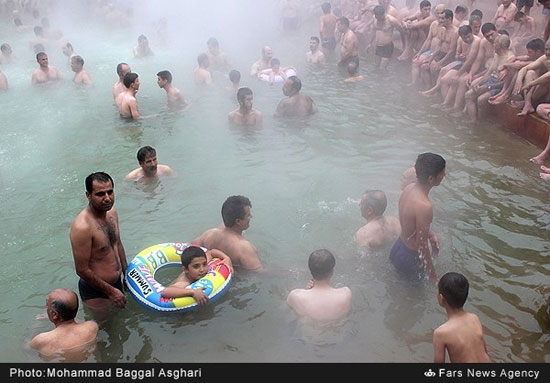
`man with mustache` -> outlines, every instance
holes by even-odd
[[[141,181],[156,179],[160,176],[172,174],[172,170],[169,166],[158,164],[156,150],[150,146],[144,146],[137,151],[137,159],[140,166],[139,168],[135,169],[125,177],[126,180]]]
[[[97,172],[89,175],[85,181],[88,206],[81,211],[72,223],[70,234],[70,239],[77,276],[81,277],[78,284],[80,296],[85,306],[91,310],[96,317],[101,318],[106,317],[112,307],[125,308],[126,300],[121,277],[127,268],[127,261],[124,247],[121,241],[117,211],[113,208],[114,202],[114,182],[108,174],[103,172]]]

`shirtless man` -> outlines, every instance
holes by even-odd
[[[507,29],[511,34],[513,27],[514,17],[517,12],[517,8],[512,0],[502,0],[502,4],[498,7],[492,21],[498,29]]]
[[[349,21],[346,17],[342,17],[338,19],[337,26],[338,31],[342,34],[341,41],[341,49],[340,51],[341,57],[338,63],[339,67],[346,68],[349,60],[356,55],[358,58],[358,41],[357,37],[353,31],[349,27]]]
[[[431,3],[427,0],[420,1],[420,10],[411,16],[403,18],[402,25],[404,41],[404,48],[402,53],[397,60],[404,61],[408,60],[415,54],[415,50],[419,48],[418,45],[422,45],[428,35],[431,25],[436,19],[435,15],[431,13]]]
[[[75,75],[72,81],[76,84],[88,85],[92,85],[92,82],[86,70],[83,69],[84,63],[84,59],[80,56],[76,55],[71,58],[71,68],[74,73],[75,71]]]
[[[326,55],[331,55],[334,51],[337,45],[337,41],[335,36],[336,26],[338,19],[331,11],[331,3],[326,2],[321,5],[321,7],[323,14],[320,18],[320,37],[323,49]]]
[[[244,269],[258,271],[262,271],[262,264],[258,256],[257,249],[247,240],[242,235],[243,231],[249,228],[252,217],[251,212],[251,202],[247,197],[241,196],[232,196],[227,198],[222,207],[221,212],[223,220],[223,225],[208,230],[192,241],[192,244],[204,247],[210,249],[219,249],[230,257],[233,265],[242,267]]]
[[[70,240],[77,274],[80,278],[79,283],[79,292],[84,305],[89,308],[97,315],[104,317],[113,305],[119,308],[125,307],[126,301],[121,278],[127,268],[127,263],[125,250],[120,238],[118,214],[114,207],[114,182],[108,174],[101,172],[89,174],[85,181],[88,206],[81,211],[72,223],[70,234]]]
[[[8,83],[7,78],[5,75],[5,74],[0,71],[0,91],[6,91],[8,88]]]
[[[317,108],[312,99],[308,96],[303,96],[300,92],[302,85],[301,80],[295,76],[291,76],[284,82],[282,90],[286,98],[280,101],[275,112],[275,117],[301,117],[311,115],[317,113]]]
[[[150,56],[153,56],[154,54],[150,47],[149,48],[149,43],[147,37],[141,34],[138,38],[138,45],[134,48],[133,52],[135,58],[142,58]]]
[[[398,271],[416,278],[422,277],[427,273],[430,280],[435,283],[438,279],[433,260],[432,255],[437,255],[440,247],[438,238],[430,228],[433,217],[433,206],[428,196],[431,189],[441,183],[445,175],[446,162],[440,155],[429,153],[423,153],[418,156],[415,166],[417,181],[405,187],[400,197],[399,204],[399,218],[401,226],[401,234],[391,249],[390,260]]]
[[[262,47],[261,55],[262,57],[252,65],[250,73],[251,76],[257,77],[259,73],[260,72],[271,67],[271,63],[270,63],[273,56],[273,52],[271,47],[267,46]]]
[[[119,63],[116,68],[117,74],[119,76],[119,80],[113,85],[113,91],[112,91],[115,102],[116,104],[117,99],[120,94],[125,92],[127,88],[124,86],[124,82],[123,81],[126,74],[131,72],[131,69],[129,65],[125,63]],[[118,108],[118,103],[117,106]]]
[[[125,178],[126,181],[148,182],[152,180],[156,180],[161,176],[171,175],[173,172],[171,168],[166,165],[158,164],[156,150],[150,146],[144,146],[137,151],[137,159],[140,167],[130,172]]]
[[[387,206],[387,201],[385,193],[380,190],[367,190],[362,196],[360,205],[361,215],[367,220],[367,224],[358,230],[355,235],[355,241],[359,248],[363,248],[374,249],[382,247],[395,242],[396,238],[400,236],[401,230],[400,223],[398,218],[390,216],[382,216]]]
[[[466,122],[475,123],[478,121],[479,113],[481,108],[487,106],[489,98],[499,93],[503,86],[503,72],[505,69],[504,65],[513,61],[515,57],[514,53],[510,49],[510,38],[506,35],[499,35],[495,41],[495,54],[491,66],[485,74],[481,78],[478,83],[472,86],[470,90],[466,92],[465,99],[466,101],[465,110],[469,118]]]
[[[343,319],[350,313],[352,306],[352,291],[347,287],[333,288],[330,282],[333,275],[336,260],[332,253],[325,249],[320,249],[311,253],[309,257],[308,264],[309,269],[313,278],[308,285],[308,289],[295,289],[290,292],[287,298],[287,303],[299,316],[308,318],[313,320],[326,322],[331,321],[337,321]]]
[[[36,59],[39,65],[39,69],[33,71],[31,79],[31,83],[34,85],[50,83],[59,81],[62,79],[58,71],[55,67],[49,65],[48,57],[46,53],[40,52],[36,55]]]
[[[157,83],[160,88],[165,90],[167,95],[167,99],[168,107],[172,109],[178,109],[183,107],[187,104],[184,96],[178,88],[172,86],[172,75],[169,71],[165,70],[157,73]]]
[[[126,74],[123,81],[126,91],[122,93],[117,97],[116,101],[121,117],[135,119],[139,119],[140,116],[137,104],[136,95],[139,89],[140,83],[138,74],[130,72]]]
[[[513,51],[517,54],[525,52],[525,45],[530,41],[535,38],[536,34],[536,23],[534,18],[527,15],[520,11],[518,11],[514,16],[514,20],[517,24],[517,28],[513,31],[515,32],[510,36],[513,42]]]
[[[228,57],[225,53],[220,50],[219,43],[216,38],[210,38],[207,43],[208,52],[205,53],[208,55],[210,64],[211,64],[213,69],[221,70],[225,72],[230,66]]]
[[[210,65],[210,61],[207,54],[203,53],[197,57],[198,66],[194,71],[194,80],[197,85],[207,86],[212,84],[212,77],[211,73],[208,69]]]
[[[98,326],[96,322],[91,320],[79,323],[75,321],[79,306],[77,295],[72,291],[64,289],[56,289],[49,294],[46,301],[46,310],[48,319],[54,324],[55,329],[39,334],[32,339],[30,346],[42,355],[46,357],[56,356],[60,354],[67,359],[82,361],[85,359],[87,348],[96,342],[98,330]]]
[[[438,283],[438,303],[445,308],[448,319],[447,322],[440,326],[435,330],[433,335],[434,357],[434,363],[445,363],[447,352],[451,363],[490,363],[491,361],[487,351],[487,347],[484,339],[483,328],[481,323],[477,315],[464,311],[463,306],[468,296],[469,288],[468,280],[462,274],[452,272],[444,274]]]
[[[228,120],[232,123],[236,125],[247,126],[254,126],[262,124],[262,116],[261,112],[253,108],[253,91],[246,87],[241,87],[237,92],[237,99],[240,107],[229,113]]]
[[[1,51],[0,58],[0,64],[7,64],[12,62],[14,57],[12,53],[12,49],[10,45],[8,43],[4,43],[0,45],[0,53]]]
[[[31,25],[24,25],[21,20],[20,18],[15,18],[14,21],[15,28],[16,32],[21,33],[23,33],[33,29],[34,27]]]
[[[310,51],[306,52],[306,59],[308,64],[318,64],[323,65],[326,63],[326,59],[325,55],[319,48],[320,41],[318,37],[312,36],[310,39]]]
[[[386,15],[384,6],[378,5],[373,9],[375,20],[373,26],[374,32],[372,35],[372,39],[368,46],[370,46],[374,40],[376,46],[375,55],[375,64],[376,68],[380,68],[386,70],[394,49],[393,36],[394,29],[397,29],[402,35],[402,30],[401,25],[397,19],[390,15]]]
[[[458,28],[463,25],[468,25],[468,21],[467,16],[468,16],[468,12],[467,8],[461,5],[458,5],[455,9],[454,13],[454,17],[453,24]]]
[[[344,82],[349,83],[356,83],[364,80],[365,78],[364,76],[359,73],[359,58],[356,56],[349,60],[347,67],[348,77],[344,79]]]

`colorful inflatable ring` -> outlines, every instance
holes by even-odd
[[[257,76],[261,81],[268,82],[269,82],[270,76],[269,74],[265,73],[261,73]],[[296,76],[297,74],[295,70],[291,68],[288,69],[284,71],[287,77]],[[284,82],[284,79],[279,75],[275,76],[274,77],[274,83],[279,83]]]
[[[160,269],[171,266],[181,266],[181,254],[190,244],[179,242],[154,245],[143,250],[134,257],[126,271],[126,279],[129,290],[138,303],[152,310],[163,312],[174,312],[191,311],[197,308],[198,304],[192,297],[170,298],[162,298],[161,293],[165,287],[155,279],[155,273]],[[206,276],[191,284],[190,288],[207,288],[203,291],[209,298],[209,302],[213,302],[219,298],[227,291],[232,277],[228,267],[215,257],[209,264],[209,270]]]

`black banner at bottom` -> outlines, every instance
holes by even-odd
[[[291,382],[301,379],[308,381],[315,379],[327,380],[349,378],[375,382],[399,379],[410,382],[550,382],[550,365],[541,363],[527,364],[445,364],[401,363],[205,363],[129,364],[89,363],[77,364],[1,363],[0,382],[91,382],[95,383],[110,382],[192,382],[239,381],[261,381],[275,379]]]

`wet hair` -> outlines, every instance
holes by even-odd
[[[342,24],[348,27],[349,27],[350,23],[348,18],[344,16],[343,16],[338,19],[338,23]]]
[[[144,161],[147,157],[156,156],[156,151],[153,147],[149,146],[144,146],[139,149],[137,153],[137,159],[140,163]]]
[[[297,93],[301,90],[302,86],[301,80],[296,76],[291,76],[287,79],[292,81],[291,90],[295,90]]]
[[[145,41],[147,41],[147,37],[145,35],[141,34],[138,38],[138,42]]]
[[[206,53],[202,53],[197,57],[197,61],[199,65],[201,65],[207,61],[209,59],[207,54]]]
[[[348,73],[352,75],[357,73],[359,69],[359,57],[357,56],[353,56],[349,58],[347,65],[347,69]],[[352,63],[356,65],[354,67],[350,67],[350,63],[351,65]]]
[[[47,54],[43,51],[41,51],[37,53],[36,56],[36,60],[38,61],[40,57],[47,56]],[[35,46],[36,48],[36,45]]]
[[[84,60],[81,56],[77,55],[76,55],[72,57],[71,60],[75,60],[79,65],[83,66],[84,64]]]
[[[384,15],[386,11],[384,7],[381,5],[376,5],[373,10],[374,15]]]
[[[505,29],[501,29],[497,31],[500,34],[498,35],[503,35],[510,36],[509,32]]]
[[[43,28],[39,26],[35,26],[33,29],[34,32],[36,36],[42,35],[43,33]]]
[[[464,26],[460,26],[458,30],[459,35],[463,37],[468,35],[469,34],[473,33],[472,28],[470,25],[462,25]]]
[[[253,93],[251,89],[247,87],[242,87],[238,89],[237,94],[237,99],[240,105],[246,96],[253,95]]]
[[[270,62],[271,67],[278,65],[280,66],[280,60],[279,60],[276,58],[272,58]]]
[[[116,73],[120,76],[122,73],[122,66],[124,65],[128,65],[129,67],[129,65],[125,63],[121,63],[116,66]]]
[[[53,299],[52,300],[50,305],[52,310],[56,312],[60,316],[63,321],[73,320],[76,316],[78,311],[79,305],[78,298],[74,292],[75,291],[71,291],[75,296],[75,300],[76,304],[71,304],[65,300]]]
[[[157,73],[158,78],[159,77],[163,80],[169,81],[168,82],[168,83],[172,84],[172,74],[168,70],[164,70]]]
[[[544,51],[545,49],[545,44],[543,40],[539,38],[537,38],[528,42],[526,46],[527,49],[538,51]]]
[[[468,12],[467,8],[461,5],[457,5],[457,7],[456,7],[454,12],[455,14],[458,13],[466,13]]]
[[[310,40],[313,40],[317,42],[318,43],[320,43],[320,39],[316,36],[312,36],[311,38],[310,36]]]
[[[419,7],[420,8],[430,7],[431,9],[431,2],[427,0],[424,0],[420,2]]]
[[[94,172],[86,177],[85,182],[85,184],[87,192],[91,194],[93,191],[93,181],[97,181],[103,183],[111,182],[113,187],[114,187],[114,182],[110,175],[104,172]]]
[[[3,52],[8,50],[8,48],[10,48],[9,44],[7,43],[3,43],[0,47],[0,51],[2,51]]]
[[[481,31],[484,36],[489,32],[491,31],[495,31],[497,30],[496,25],[490,22],[489,22],[482,24]]]
[[[123,79],[123,83],[126,88],[130,88],[130,87],[136,80],[139,77],[137,73],[130,72],[126,74]]]
[[[471,25],[473,21],[480,21],[481,23],[481,19],[482,20],[480,16],[476,15],[470,15],[469,21],[469,25]]]
[[[477,16],[481,19],[483,19],[483,12],[480,10],[478,9],[473,10],[470,14],[470,16]]]
[[[236,82],[240,81],[241,77],[241,75],[239,71],[235,70],[231,70],[228,75],[231,82]]]
[[[210,46],[219,47],[219,43],[216,38],[212,37],[210,38],[209,38],[207,42],[207,46]]]
[[[440,155],[427,152],[418,155],[415,165],[415,169],[418,181],[422,184],[427,184],[429,176],[435,177],[439,174],[444,170],[446,165],[446,161]]]
[[[323,280],[328,278],[333,270],[335,266],[335,258],[329,250],[325,249],[319,249],[311,253],[308,260],[308,266],[312,276],[316,280]]]
[[[468,296],[469,288],[469,282],[465,276],[459,273],[453,272],[448,272],[441,277],[438,283],[438,291],[443,296],[450,307],[457,309],[462,308]]]
[[[449,9],[445,9],[442,13],[443,13],[445,19],[450,19],[452,20],[454,16],[453,13],[453,11]]]
[[[15,18],[14,20],[14,24],[17,26],[21,26],[23,25],[21,19],[19,18]]]
[[[329,2],[325,2],[321,4],[321,8],[324,13],[327,14],[331,11],[331,4]]]
[[[386,196],[384,192],[380,190],[368,190],[363,193],[362,199],[365,201],[363,206],[366,208],[368,207],[372,209],[373,213],[377,216],[382,216],[387,206],[387,200]]]
[[[201,247],[197,246],[189,246],[182,252],[181,257],[181,261],[182,265],[186,268],[188,268],[190,263],[196,258],[200,258],[199,257],[207,259],[206,253],[204,251]]]
[[[223,220],[225,226],[229,228],[235,225],[237,219],[243,219],[245,215],[245,207],[247,206],[251,207],[251,201],[246,197],[242,196],[231,196],[226,199],[222,206],[221,212]]]

